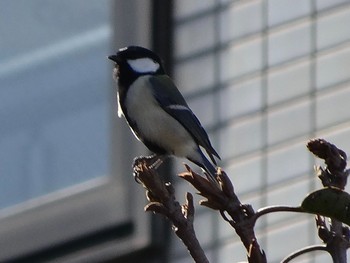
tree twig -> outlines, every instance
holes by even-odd
[[[147,162],[147,158],[140,158],[134,161],[134,175],[137,181],[142,184],[146,191],[146,195],[149,202],[145,207],[145,211],[149,211],[163,215],[171,221],[173,225],[173,229],[176,234],[183,242],[187,248],[190,254],[196,263],[209,263],[209,262],[196,236],[193,223],[194,223],[194,215],[195,211],[193,203],[193,196],[188,192],[186,196],[186,202],[184,205],[180,205],[178,201],[176,201],[174,187],[169,183],[164,184],[164,183],[154,169],[149,168]]]
[[[345,152],[323,139],[316,139],[308,142],[307,147],[315,156],[324,160],[326,165],[324,168],[320,167],[316,167],[316,172],[322,183],[326,187],[336,187],[343,190],[345,188],[349,174],[349,170],[346,169],[347,163],[347,156]],[[316,224],[319,230],[319,236],[326,245],[326,249],[332,257],[334,263],[347,263],[347,250],[350,246],[350,241],[349,228],[345,226],[339,221],[331,217],[331,224],[329,230],[321,216],[316,216]]]
[[[277,206],[270,206],[259,209],[257,211],[252,217],[252,219],[256,221],[258,218],[269,213],[282,212],[296,212],[301,213],[305,212],[301,207],[297,207],[283,206],[275,205]]]
[[[312,246],[308,246],[294,252],[289,255],[280,262],[283,263],[287,263],[291,261],[299,256],[310,252],[319,250],[320,251],[327,251],[326,245],[314,245]]]
[[[255,212],[250,204],[242,204],[234,191],[234,187],[226,173],[219,168],[217,172],[217,182],[213,182],[191,170],[189,166],[185,165],[187,172],[178,175],[193,185],[205,199],[200,201],[200,204],[219,211],[221,215],[236,231],[247,251],[247,255],[249,263],[267,263],[266,254],[260,247],[254,231],[255,223],[260,217],[269,213],[280,212],[305,212],[301,207],[273,206],[262,208]],[[147,165],[147,158],[141,158],[134,162],[134,173],[137,181],[141,183],[147,191],[146,195],[150,203],[146,205],[145,210],[164,215],[172,222],[174,231],[186,246],[196,263],[209,263],[196,237],[193,225],[194,217],[193,196],[187,192],[185,205],[181,205],[175,200],[174,189],[170,183],[165,184],[157,173]],[[325,244],[306,247],[294,252],[284,259],[281,263],[286,263],[303,254],[313,251],[320,250],[329,252],[334,263],[346,263],[346,251],[350,246],[350,229],[332,217],[329,230],[321,216],[316,216],[316,222],[319,236]],[[349,172],[346,168],[346,153],[335,146],[322,139],[309,141],[307,148],[318,157],[325,160],[326,168],[317,167],[317,174],[324,186],[345,189]]]
[[[224,171],[218,168],[217,179],[219,187],[217,185],[191,170],[189,166],[185,165],[187,172],[178,175],[183,178],[193,185],[205,199],[200,201],[200,204],[219,211],[223,218],[233,227],[240,238],[247,251],[247,255],[249,263],[267,263],[265,252],[261,249],[254,232],[255,221],[253,217],[255,213],[252,207],[246,204],[242,204],[234,191],[234,188],[229,178]]]

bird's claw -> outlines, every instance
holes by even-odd
[[[163,162],[164,158],[161,157],[163,156],[154,155],[150,155],[152,156],[141,156],[134,158],[133,163],[133,174],[135,182],[139,184],[142,184],[142,182],[139,177],[140,167],[140,166],[145,165],[146,165],[147,168],[152,169],[158,169],[159,167]]]
[[[149,166],[150,169],[155,169],[155,170],[159,168],[159,167],[163,162],[164,161],[160,158],[157,159],[150,165]]]

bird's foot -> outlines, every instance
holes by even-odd
[[[136,172],[138,166],[142,163],[146,163],[146,166],[150,169],[158,169],[163,162],[166,157],[164,156],[153,154],[155,155],[147,156],[141,156],[134,158],[133,162],[134,176],[136,182],[139,183],[141,183],[140,182],[137,175],[138,174],[137,171]]]
[[[150,165],[149,166],[150,169],[157,169],[161,166],[163,162],[163,158],[160,157],[158,158]]]
[[[133,165],[132,166],[134,167],[140,164],[141,163],[146,163],[148,167],[158,160],[159,158],[159,156],[155,155],[151,155],[149,156],[141,156],[135,157],[133,161]]]

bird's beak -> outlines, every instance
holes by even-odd
[[[115,62],[116,64],[118,60],[117,57],[117,55],[111,55],[107,57],[109,58],[107,59],[109,59]]]

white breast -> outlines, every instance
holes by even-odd
[[[151,89],[147,88],[147,85],[150,85],[149,80],[149,76],[142,76],[137,79],[129,89],[125,101],[126,106],[128,109],[128,114],[137,124],[141,132],[148,140],[155,141],[168,151],[177,156],[182,157],[193,155],[197,146],[190,134],[187,131],[181,124],[162,109],[154,98]]]

